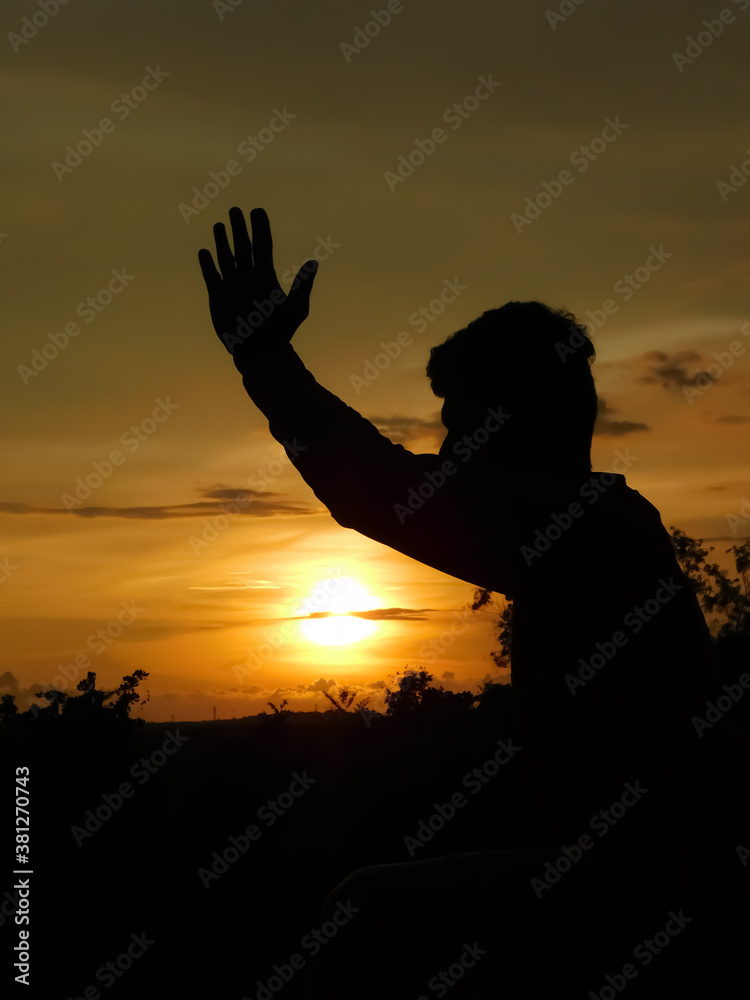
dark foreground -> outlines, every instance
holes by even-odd
[[[511,692],[505,688],[476,708],[439,718],[397,719],[339,712],[282,715],[224,722],[85,729],[53,725],[2,730],[4,830],[13,833],[10,798],[17,766],[29,767],[31,876],[15,876],[11,838],[3,835],[3,898],[0,920],[5,995],[70,998],[191,996],[223,1000],[317,997],[467,997],[627,997],[679,995],[689,987],[726,997],[746,994],[747,980],[733,993],[724,982],[732,966],[742,972],[748,929],[747,908],[737,903],[747,884],[750,832],[730,849],[736,857],[737,897],[692,894],[671,878],[668,864],[642,867],[612,852],[593,827],[588,841],[539,844],[524,823],[525,792],[516,763]],[[442,858],[460,852],[475,853],[458,871],[445,861],[426,877],[391,869],[360,877],[325,899],[356,868]],[[13,982],[19,930],[30,928],[30,990]],[[14,924],[14,880],[30,885],[28,926]],[[739,795],[748,784],[746,743],[733,763]],[[747,719],[746,706],[737,705],[736,719]]]

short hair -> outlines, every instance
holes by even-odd
[[[431,350],[426,372],[435,395],[441,398],[457,397],[495,402],[501,399],[511,414],[518,413],[542,427],[564,426],[573,446],[586,444],[590,450],[597,413],[597,397],[591,366],[597,355],[585,325],[579,323],[573,314],[563,309],[553,309],[537,301],[524,302],[512,301],[499,308],[489,310]]]

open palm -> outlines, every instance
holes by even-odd
[[[210,313],[215,330],[233,357],[237,368],[243,373],[267,349],[277,344],[288,343],[299,326],[309,314],[309,300],[318,262],[309,261],[301,267],[287,296],[281,288],[273,264],[273,249],[270,225],[266,211],[260,208],[251,211],[252,243],[241,208],[233,207],[229,212],[234,248],[232,253],[224,223],[217,223],[213,228],[218,269],[209,250],[199,250],[199,261],[208,292]]]

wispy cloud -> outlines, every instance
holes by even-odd
[[[405,444],[425,438],[433,438],[438,444],[446,436],[446,429],[442,422],[439,411],[428,419],[396,415],[388,416],[373,416],[367,417],[378,429],[381,433],[395,443]]]
[[[416,621],[427,620],[428,613],[436,613],[436,609],[417,609],[388,608],[362,611],[347,611],[346,615],[375,621],[380,620],[399,620]],[[287,620],[326,618],[341,613],[321,611],[302,616],[295,616]]]
[[[17,502],[0,502],[0,514],[71,515],[81,518],[119,518],[139,520],[162,520],[179,518],[202,517],[230,512],[236,516],[263,517],[302,516],[320,513],[324,508],[313,508],[309,503],[274,499],[260,499],[265,496],[283,496],[272,494],[250,494],[250,499],[243,503],[235,500],[230,508],[226,500],[206,500],[183,504],[151,506],[132,506],[124,507],[92,506],[68,509],[61,507],[43,507]],[[242,492],[247,496],[249,491],[232,491],[236,494]]]
[[[685,386],[695,387],[699,381],[704,387],[707,380],[716,381],[712,375],[689,363],[693,362],[700,363],[703,355],[691,348],[674,352],[654,350],[648,351],[634,357],[621,359],[614,362],[602,362],[600,368],[614,368],[624,370],[630,373],[635,383],[659,385],[668,391],[681,390]]]
[[[599,396],[597,417],[594,430],[594,436],[603,436],[614,437],[640,431],[648,431],[652,429],[645,423],[613,419],[613,415],[620,412],[608,404],[605,399]]]

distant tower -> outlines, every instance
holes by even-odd
[[[214,705],[213,710],[213,718],[215,722],[216,720],[216,708]]]

